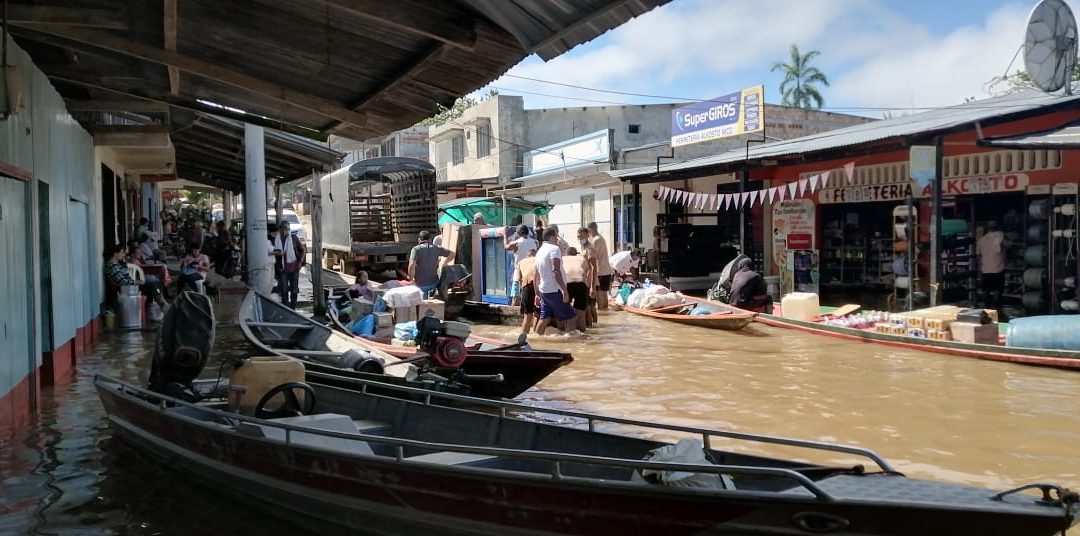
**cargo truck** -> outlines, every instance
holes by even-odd
[[[368,270],[372,276],[388,271],[406,271],[409,251],[417,242],[417,234],[423,229],[437,234],[436,168],[423,160],[397,157],[383,157],[360,161],[327,174],[320,179],[322,217],[323,266],[352,275],[357,268]]]

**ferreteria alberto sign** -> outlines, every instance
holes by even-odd
[[[857,185],[820,190],[818,200],[822,204],[856,203],[894,201],[903,201],[914,192],[917,197],[930,197],[932,185],[919,189],[914,182],[869,185]],[[1023,191],[1029,183],[1028,175],[1022,173],[975,177],[961,177],[945,179],[942,192],[944,197],[1017,191]]]
[[[764,130],[764,86],[756,86],[709,100],[688,105],[672,110],[671,146],[676,147]]]

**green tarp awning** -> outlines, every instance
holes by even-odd
[[[478,213],[482,214],[489,225],[501,225],[503,221],[503,212],[504,202],[501,197],[467,197],[446,202],[439,206],[439,225],[449,222],[472,224],[474,214]],[[519,198],[509,198],[505,198],[506,216],[505,221],[509,224],[517,217],[525,214],[546,215],[553,207],[545,203],[529,201]]]

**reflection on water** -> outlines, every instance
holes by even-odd
[[[839,341],[754,324],[739,333],[705,330],[612,312],[584,340],[554,336],[533,339],[534,346],[572,350],[576,361],[521,397],[524,401],[550,407],[569,408],[674,423],[848,443],[873,448],[908,475],[996,488],[1034,481],[1049,481],[1080,488],[1076,448],[1080,443],[1080,377],[1078,373],[936,355]],[[91,356],[81,359],[77,375],[69,384],[43,392],[41,415],[9,436],[0,437],[0,534],[301,534],[219,493],[210,483],[186,479],[176,468],[164,467],[113,438],[91,383],[96,372],[143,382],[152,333],[129,333],[108,337]],[[246,354],[248,347],[237,329],[218,330],[217,357]],[[511,340],[517,337],[512,327],[475,326],[476,332]],[[768,454],[806,456],[777,447],[752,447]],[[862,460],[825,457],[829,461],[852,463]]]

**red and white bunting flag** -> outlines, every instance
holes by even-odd
[[[720,201],[722,210],[728,210],[731,202],[731,198],[730,194],[722,194]]]
[[[784,200],[787,189],[782,185],[777,187],[776,188],[776,192],[777,202],[781,202]]]
[[[691,196],[691,204],[692,208],[696,208],[699,207],[702,194],[696,193],[692,193]]]
[[[675,190],[674,201],[677,204],[682,204],[683,202],[684,196],[684,192],[680,190]]]
[[[658,186],[657,191],[657,199],[662,202],[664,202],[666,197],[667,188],[663,186]]]
[[[832,175],[832,171],[828,171],[820,175],[821,179],[820,180],[820,188],[827,188]]]
[[[708,199],[707,208],[714,211],[718,208],[718,198],[717,194],[710,194]]]
[[[742,192],[738,195],[740,195],[739,204],[739,208],[742,208],[747,202],[749,198],[750,194],[749,192]]]
[[[808,183],[808,179],[800,179],[798,182],[798,190],[799,196],[803,195],[806,189]]]
[[[699,209],[704,209],[708,206],[710,202],[710,198],[709,194],[702,193],[704,194],[700,194]]]
[[[798,187],[798,184],[795,180],[787,185],[788,191],[788,197],[792,199],[796,197],[796,191]]]
[[[844,165],[844,169],[848,184],[852,183],[854,176],[855,162],[850,162]]]
[[[773,203],[776,195],[777,189],[776,187],[772,187],[767,190],[768,195],[768,199],[769,205]]]
[[[820,175],[814,175],[809,178],[809,184],[810,192],[813,193],[817,188]]]
[[[759,192],[755,190],[750,192],[749,201],[749,207],[753,207],[755,204],[757,200],[758,194]]]

